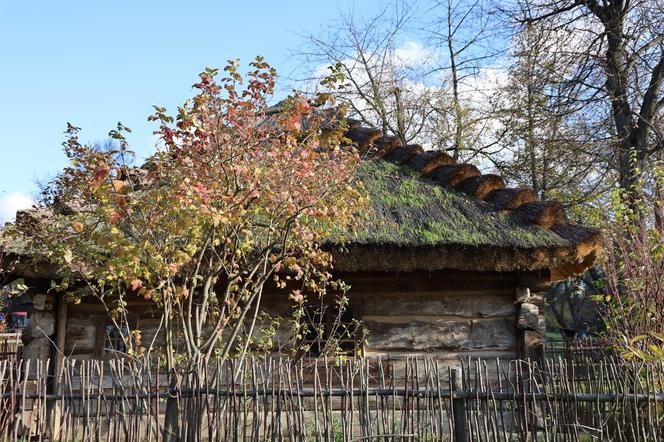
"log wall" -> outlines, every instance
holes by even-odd
[[[350,275],[346,277],[352,287],[351,303],[360,314],[368,333],[364,351],[366,356],[433,355],[443,359],[459,360],[468,357],[499,358],[514,358],[517,354],[519,332],[516,327],[516,314],[515,297],[516,275],[512,273],[447,271],[431,273],[423,272]]]
[[[351,285],[350,298],[354,316],[361,320],[368,333],[364,347],[365,356],[427,355],[453,361],[469,357],[496,358],[516,358],[520,333],[516,323],[518,307],[515,303],[517,277],[514,273],[445,271],[447,272],[426,272],[390,273],[370,272],[338,275]],[[101,340],[108,315],[100,304],[84,300],[81,304],[69,304],[64,343],[64,354],[80,359],[103,356]],[[153,339],[158,328],[159,313],[150,301],[137,300],[130,303],[129,309],[142,333],[142,340],[145,346]],[[263,308],[273,315],[289,318],[289,306],[284,294],[273,293],[264,297]],[[289,341],[290,337],[281,329],[274,341]]]

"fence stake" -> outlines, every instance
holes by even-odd
[[[454,437],[454,442],[468,442],[467,426],[466,421],[465,398],[458,398],[454,397],[452,401],[453,415]],[[461,367],[451,367],[451,378],[450,380],[452,392],[463,391]]]

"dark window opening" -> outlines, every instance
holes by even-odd
[[[129,330],[125,326],[120,329],[113,324],[111,325],[105,325],[105,335],[104,352],[126,352],[126,339],[129,334]]]

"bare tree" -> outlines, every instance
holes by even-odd
[[[359,119],[365,124],[379,127],[385,135],[396,135],[404,145],[418,139],[433,111],[430,105],[432,91],[422,83],[421,66],[425,62],[421,46],[398,47],[400,35],[414,15],[413,9],[409,4],[399,1],[387,6],[374,16],[362,21],[351,13],[343,14],[339,20],[321,33],[307,36],[309,47],[301,53],[316,78],[329,74],[323,70],[329,66],[333,73],[342,75],[346,82],[340,96],[349,102],[351,115]]]
[[[639,176],[649,158],[664,148],[664,135],[658,123],[661,119],[664,100],[661,89],[664,76],[664,7],[661,1],[643,0],[518,0],[518,19],[523,25],[537,23],[560,29],[565,29],[574,34],[579,41],[584,43],[584,51],[577,53],[578,61],[576,70],[567,83],[572,88],[582,86],[585,92],[575,100],[580,108],[588,108],[600,102],[607,103],[610,108],[609,117],[614,135],[613,152],[614,167],[618,171],[620,186],[624,189],[638,191]]]
[[[476,131],[490,127],[481,123],[488,118],[480,108],[475,97],[483,93],[478,81],[482,68],[488,67],[504,49],[496,38],[494,14],[488,6],[488,2],[483,0],[437,0],[431,10],[436,14],[431,22],[427,24],[427,30],[433,45],[441,51],[440,61],[429,74],[442,76],[449,85],[449,107],[434,108],[442,118],[448,113],[453,118],[451,123],[453,134],[449,149],[456,160],[465,149],[477,152],[483,150],[477,147],[482,144]]]
[[[512,61],[507,80],[497,95],[494,115],[500,122],[503,136],[499,144],[506,148],[502,156],[493,158],[493,162],[504,175],[517,184],[530,187],[542,198],[555,197],[570,203],[579,203],[596,197],[612,183],[612,175],[607,172],[611,157],[605,154],[606,135],[604,130],[595,126],[595,121],[583,112],[579,112],[577,102],[582,92],[580,88],[569,89],[565,79],[576,70],[576,58],[567,55],[575,44],[571,34],[532,23],[523,29],[513,39],[511,51]],[[600,139],[600,134],[604,134],[604,139]]]

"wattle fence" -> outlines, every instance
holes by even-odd
[[[0,361],[7,360],[15,360],[20,359],[21,355],[21,333],[0,333]]]
[[[49,362],[0,361],[0,385],[2,389],[0,412],[0,437],[4,440],[110,441],[527,441],[664,441],[664,366],[612,359],[577,361],[545,361],[544,366],[530,361],[468,360],[460,364],[432,359],[305,359],[296,361],[276,358],[250,359],[217,361],[196,373],[178,373],[169,378],[157,361],[145,363],[133,360],[91,361],[66,360],[55,374]]]

